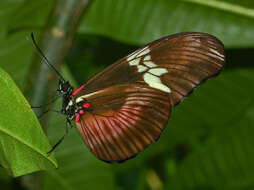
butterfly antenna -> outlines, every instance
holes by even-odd
[[[37,44],[35,40],[34,35],[32,32],[31,35],[32,43],[28,37],[26,37],[27,40],[31,45],[35,51],[39,56],[42,60],[44,60],[47,66],[55,71],[55,72],[61,79],[61,80],[65,81],[65,79],[63,77],[57,70],[50,62],[44,54]]]

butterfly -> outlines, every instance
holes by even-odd
[[[161,133],[167,125],[172,108],[178,104],[186,97],[192,93],[195,88],[208,79],[217,76],[225,65],[225,55],[223,43],[215,37],[211,35],[203,33],[181,33],[168,36],[148,44],[114,63],[97,74],[75,91],[69,82],[64,79],[50,63],[46,63],[55,70],[60,77],[59,84],[57,91],[63,97],[61,113],[66,115],[67,124],[74,120],[77,128],[82,138],[89,149],[97,158],[106,162],[113,163],[118,163],[134,157],[152,143],[159,139]]]

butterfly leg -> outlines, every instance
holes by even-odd
[[[43,112],[43,113],[38,116],[37,115],[38,119],[39,119],[47,113],[50,112],[54,112],[60,114],[65,115],[62,111],[50,109],[47,110]]]
[[[55,98],[51,100],[47,103],[43,105],[37,106],[31,106],[32,109],[39,108],[41,108],[49,105],[53,103],[59,98],[63,95],[56,95],[56,97]]]
[[[67,119],[66,124],[66,132],[65,133],[58,141],[51,149],[47,154],[50,155],[56,148],[59,144],[62,144],[60,143],[64,140],[65,136],[67,136],[69,132],[68,126],[69,127],[70,125],[72,129],[73,125],[72,125],[70,120]]]
[[[67,121],[71,127],[72,129],[74,127],[70,120],[68,118]]]

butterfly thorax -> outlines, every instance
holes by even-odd
[[[90,103],[88,103],[86,99],[80,98],[78,98],[78,92],[80,92],[84,87],[84,85],[83,85],[79,88],[77,90],[73,91],[74,88],[72,87],[68,81],[59,81],[59,87],[57,91],[61,94],[62,94],[63,99],[62,104],[62,108],[61,112],[66,115],[68,121],[69,120],[70,121],[74,119],[75,117],[75,121],[78,122],[79,122],[80,116],[84,114],[86,111],[90,109]]]

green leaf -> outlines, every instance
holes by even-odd
[[[48,190],[54,190],[56,186],[62,189],[77,189],[77,190],[81,189],[98,190],[96,189],[112,190],[114,186],[113,172],[112,171],[110,165],[99,160],[90,152],[82,140],[77,130],[73,128],[65,138],[63,142],[59,145],[55,151],[56,157],[59,163],[59,168],[56,170],[51,170],[46,172],[43,179],[43,189]],[[65,133],[66,118],[59,114],[53,113],[50,116],[48,130],[48,136],[52,144],[56,143]],[[72,85],[76,84],[66,67],[64,67],[63,72],[64,77],[70,81]],[[55,109],[60,109],[61,105],[61,102],[59,102]]]
[[[2,70],[0,70],[0,119],[0,161],[1,165],[9,171],[9,173],[15,177],[27,174],[33,172],[41,170],[45,170],[57,166],[56,162],[53,156],[48,157],[47,153],[50,149],[47,139],[42,130],[39,123],[29,105],[17,87],[8,75]]]
[[[53,6],[54,1],[42,0],[35,0],[37,1],[31,0],[24,0],[24,2],[17,7],[15,11],[17,11],[13,15],[9,21],[8,30],[13,31],[26,30],[30,29],[30,32],[34,32],[34,30],[42,29],[43,27],[47,21],[49,14],[52,9],[52,4]]]
[[[254,31],[254,5],[253,1],[246,0],[244,1],[222,0],[218,1],[214,0],[209,0],[205,1],[201,0],[159,0],[120,0],[98,1],[93,1],[79,28],[79,32],[84,33],[93,33],[107,36],[124,42],[136,44],[143,44],[159,38],[163,36],[175,33],[187,31],[193,31],[206,32],[214,35],[218,37],[224,42],[227,47],[254,47],[254,41],[253,35]]]
[[[6,30],[9,23],[9,19],[14,15],[15,12],[17,7],[22,3],[23,3],[23,0],[1,0],[0,3],[0,22],[1,26],[0,31],[2,31]],[[8,19],[6,19],[7,17]]]
[[[254,172],[254,161],[253,163],[254,153],[253,149],[254,143],[253,137],[254,131],[253,127],[254,119],[254,90],[250,87],[254,81],[254,69],[239,69],[229,71],[222,76],[213,81],[209,82],[212,85],[205,85],[192,99],[192,103],[186,103],[182,108],[181,112],[188,113],[184,115],[179,112],[175,114],[177,116],[171,126],[175,125],[173,130],[167,130],[166,138],[179,143],[185,144],[187,148],[187,156],[180,162],[175,162],[175,167],[168,167],[168,189],[234,189],[240,189],[250,187],[254,182],[253,178]],[[208,101],[207,95],[211,97],[211,101]]]
[[[231,0],[224,1],[212,0],[203,1],[201,0],[181,0],[183,1],[197,4],[202,5],[209,7],[216,8],[214,9],[222,10],[233,13],[234,14],[238,14],[242,16],[248,17],[252,19],[254,19],[254,10],[253,8],[249,8],[249,7],[252,3],[252,7],[254,6],[253,1],[242,1],[240,4]]]

